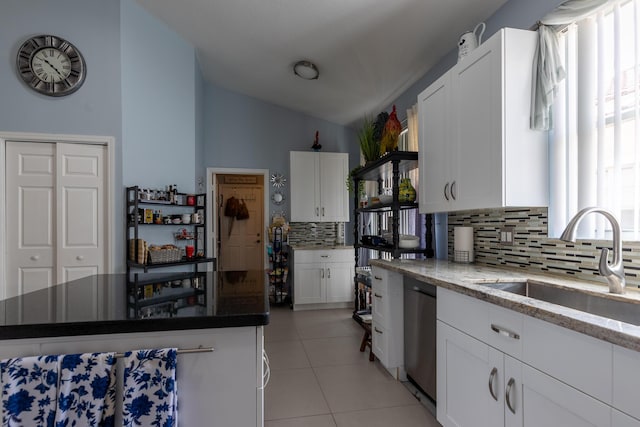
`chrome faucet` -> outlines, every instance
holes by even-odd
[[[608,261],[609,248],[602,249],[599,265],[599,271],[601,275],[605,277],[609,285],[609,293],[621,294],[625,292],[625,277],[622,260],[622,251],[621,230],[618,222],[613,214],[607,210],[596,207],[589,207],[581,210],[572,218],[559,239],[569,242],[575,242],[577,226],[584,216],[592,212],[599,213],[608,219],[612,226],[613,232],[613,257],[611,265]]]

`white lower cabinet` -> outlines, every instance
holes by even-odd
[[[294,249],[293,266],[293,310],[308,308],[329,308],[339,306],[346,306],[352,304],[354,299],[353,279],[354,275],[354,266],[353,249],[336,249],[318,250],[312,249],[308,250]]]
[[[406,379],[404,368],[404,327],[403,276],[399,273],[383,269],[373,266],[371,271],[372,281],[372,348],[374,354],[395,379]]]
[[[640,354],[516,312],[444,289],[438,288],[437,362],[438,369],[437,384],[438,390],[437,419],[445,427],[495,427],[499,426],[516,427],[560,426],[565,427],[640,427],[640,421],[633,417],[639,412],[635,397],[640,377],[637,368],[640,362]]]

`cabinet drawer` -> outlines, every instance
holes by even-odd
[[[612,369],[613,359],[612,345],[592,337],[524,315],[523,334],[527,338],[523,341],[522,360],[526,363],[571,386],[606,403],[611,405],[612,395]]]
[[[487,333],[488,339],[487,343],[497,349],[518,359],[521,359],[522,351],[522,343],[527,338],[523,336],[523,315],[518,312],[489,303],[483,303],[488,305],[489,315],[489,320]]]
[[[372,323],[372,347],[374,355],[379,359],[382,364],[386,367],[389,365],[388,354],[388,331],[386,328],[374,321]]]
[[[389,301],[388,294],[384,293],[372,288],[372,315],[373,321],[384,327],[388,327],[389,309]]]
[[[392,291],[397,291],[402,292],[403,286],[403,278],[402,274],[381,268],[372,266],[371,277],[372,289],[381,293],[388,294]]]
[[[442,321],[479,340],[484,342],[488,342],[488,335],[490,331],[489,312],[488,304],[474,298],[466,296],[444,288],[438,288],[437,301],[437,318]]]
[[[352,250],[346,249],[337,249],[315,250],[296,249],[294,252],[295,262],[308,263],[340,262],[353,262],[354,254]]]

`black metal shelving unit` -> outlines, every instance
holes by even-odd
[[[359,249],[371,249],[383,253],[389,253],[393,259],[399,258],[404,254],[420,254],[428,258],[434,257],[433,242],[433,228],[432,215],[424,214],[425,234],[425,243],[423,247],[408,249],[399,247],[399,230],[400,222],[399,215],[401,211],[412,209],[417,210],[419,206],[417,202],[400,202],[398,198],[400,177],[412,170],[418,168],[418,152],[396,151],[385,154],[380,158],[367,164],[353,174],[354,188],[359,189],[361,181],[374,181],[378,183],[378,193],[383,194],[383,182],[391,178],[392,201],[388,203],[380,203],[373,206],[359,207],[359,193],[355,190],[354,211],[354,229],[355,263],[357,268],[359,264]],[[360,220],[362,216],[370,214],[378,215],[391,213],[391,227],[392,241],[384,245],[375,245],[362,243],[360,233]],[[355,287],[355,311],[362,309],[359,305],[358,274],[354,277]],[[379,224],[377,234],[381,235],[382,231]]]
[[[206,257],[206,194],[195,194],[195,204],[177,204],[166,201],[148,200],[141,200],[139,186],[126,187],[126,201],[125,206],[127,257],[126,265],[127,283],[127,314],[129,318],[154,317],[169,317],[178,315],[178,310],[195,306],[205,309],[207,301],[206,269],[201,271],[200,267],[206,264],[215,262],[215,258]],[[140,253],[141,228],[148,229],[162,226],[166,231],[179,227],[191,230],[193,236],[184,240],[193,242],[195,256],[188,258],[183,254],[179,260],[157,263],[139,262],[146,257]],[[169,207],[175,214],[200,213],[200,222],[184,224],[147,223],[141,222],[144,217],[144,207]],[[187,271],[175,271],[163,273],[162,268],[185,266]],[[180,193],[181,199],[185,201],[188,195]],[[171,240],[175,239],[172,232]],[[131,239],[134,243],[130,244]]]

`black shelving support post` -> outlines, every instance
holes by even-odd
[[[399,200],[399,160],[392,160],[392,192],[393,196],[392,221],[392,229],[393,245],[392,258],[400,258],[400,251],[398,250],[399,244],[399,209],[400,205]]]
[[[354,266],[354,292],[355,310],[358,311],[358,283],[356,270],[358,266],[359,260],[359,243],[358,239],[359,233],[359,219],[360,215],[358,211],[359,205],[359,190],[361,179],[353,177],[354,189],[354,225],[353,229],[354,241],[354,257],[355,261]]]

